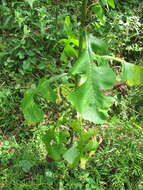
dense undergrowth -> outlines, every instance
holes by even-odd
[[[69,70],[74,63],[74,58],[71,56],[67,63],[60,57],[64,47],[60,40],[66,37],[66,33],[64,29],[64,24],[66,16],[70,16],[75,31],[79,30],[80,9],[81,1],[28,1],[9,1],[3,0],[0,4],[0,136],[0,189],[5,190],[50,190],[54,189],[61,190],[105,190],[143,190],[143,132],[142,123],[143,115],[142,111],[143,101],[143,91],[142,87],[135,87],[131,88],[124,84],[117,88],[112,92],[116,98],[114,105],[110,108],[109,113],[110,117],[104,125],[97,125],[86,122],[83,125],[87,128],[96,127],[99,131],[97,138],[100,144],[97,150],[87,164],[86,169],[82,169],[78,166],[74,167],[69,166],[65,161],[55,161],[48,156],[41,137],[48,130],[47,125],[54,125],[60,122],[65,123],[76,115],[69,105],[60,99],[57,106],[52,103],[47,103],[42,99],[38,99],[46,114],[45,120],[36,126],[30,125],[24,120],[21,108],[21,101],[26,89],[31,87],[34,88],[40,78],[45,77],[51,77]],[[87,27],[90,32],[99,37],[104,39],[109,45],[109,49],[116,57],[125,59],[127,61],[139,65],[143,65],[143,17],[142,15],[143,3],[135,0],[123,2],[117,0],[116,5],[116,9],[105,8],[106,24],[101,20],[92,12],[88,15],[87,22]],[[120,70],[118,63],[114,62],[114,67]]]

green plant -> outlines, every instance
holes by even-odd
[[[65,43],[65,46],[61,55],[61,61],[67,62],[70,57],[77,59],[76,62],[68,74],[66,73],[54,77],[49,79],[42,79],[36,88],[28,90],[25,95],[22,101],[22,109],[25,117],[30,124],[34,124],[38,123],[44,119],[44,114],[36,102],[37,96],[40,95],[44,98],[49,102],[56,102],[57,96],[56,94],[58,83],[55,86],[54,82],[60,81],[66,74],[68,80],[74,80],[74,82],[67,83],[74,87],[72,88],[68,88],[68,93],[65,97],[81,115],[84,119],[94,123],[99,124],[104,123],[107,118],[109,109],[114,102],[114,98],[106,95],[107,91],[113,88],[116,83],[116,73],[111,67],[109,62],[114,61],[121,63],[122,69],[121,73],[117,72],[118,76],[118,81],[128,82],[127,83],[132,86],[137,85],[141,85],[143,80],[142,73],[143,75],[143,67],[128,63],[118,58],[113,57],[109,56],[108,49],[104,41],[101,40],[88,33],[86,29],[86,23],[87,1],[83,1],[82,7],[81,24],[81,28],[79,34],[79,39],[73,30],[71,22],[69,17],[66,17],[64,27],[68,38],[60,41]],[[62,141],[55,142],[54,148],[50,147],[53,140],[59,136],[62,131],[58,133],[60,134],[54,132],[55,129],[52,129],[49,142],[47,137],[47,148],[51,157],[56,160],[60,158],[63,153],[65,159],[72,163],[75,162],[69,160],[67,154],[75,154],[76,158],[77,151],[74,145],[64,153],[66,149],[62,146]],[[114,9],[114,1],[108,1],[108,4]],[[102,15],[98,15],[99,10],[95,9],[98,17]],[[95,148],[93,144],[88,151],[92,151],[92,146]],[[83,155],[84,151],[80,155],[80,159]],[[86,136],[83,142],[86,143]],[[78,139],[76,145],[78,148]],[[64,81],[63,85],[67,85]],[[84,136],[81,131],[81,136]],[[57,150],[53,153],[51,152]]]
[[[0,149],[1,165],[0,163],[1,187],[3,189],[11,190],[20,189],[18,190],[31,189],[38,190],[39,188],[43,190],[46,188],[50,190],[62,188],[74,190],[83,189],[98,189],[102,190],[113,189],[129,189],[142,190],[143,185],[142,184],[143,179],[142,170],[143,170],[142,159],[143,153],[142,148],[143,136],[142,129],[135,126],[132,121],[127,122],[123,122],[123,120],[118,120],[118,122],[110,121],[110,125],[102,126],[99,129],[100,136],[103,138],[99,148],[86,165],[86,170],[75,167],[67,167],[67,164],[62,160],[54,163],[51,159],[45,159],[46,153],[44,147],[42,146],[43,142],[41,137],[48,134],[47,131],[50,129],[46,126],[40,126],[36,128],[33,136],[28,141],[26,136],[20,142],[16,142],[15,136],[8,138],[4,137],[0,139],[1,144]]]
[[[46,148],[48,154],[47,155],[49,159],[54,159],[52,160],[60,161],[63,157],[70,165],[74,166],[78,164],[79,162],[81,168],[85,168],[85,165],[89,158],[94,154],[100,144],[97,141],[96,137],[98,133],[98,130],[93,128],[93,129],[83,129],[79,120],[73,120],[69,122],[68,121],[64,122],[64,123],[60,121],[57,122],[56,126],[50,125],[52,126],[44,126],[44,131],[43,129],[40,133],[40,138],[44,144]],[[66,118],[63,120],[67,120]]]

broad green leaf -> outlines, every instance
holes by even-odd
[[[93,68],[92,75],[93,79],[93,83],[95,87],[96,86],[99,88],[97,89],[103,90],[107,90],[112,88],[115,84],[116,76],[112,69],[110,68],[108,64],[104,64],[100,66],[98,66],[94,65]]]
[[[94,56],[94,52],[95,53],[99,55],[106,55],[108,53],[108,49],[106,43],[102,40],[92,36],[93,35],[88,35],[87,39],[88,47],[89,48],[84,49],[80,56],[73,67],[71,71],[72,74],[78,74],[88,72],[90,68],[90,64],[86,64],[91,62],[91,56]]]
[[[49,80],[44,78],[40,80],[37,88],[33,89],[27,90],[21,103],[22,110],[24,114],[25,119],[30,123],[35,124],[43,120],[44,118],[44,114],[43,112],[38,105],[38,104],[35,103],[34,98],[34,97],[39,95],[39,94],[43,96],[46,100],[51,101],[55,101],[56,99],[56,95],[54,91],[51,87],[51,83],[55,81],[60,79],[66,75],[67,74],[60,74],[62,75],[55,76],[50,78]]]
[[[68,58],[65,53],[64,50],[61,54],[60,61],[65,62],[63,63],[67,63],[68,62]]]
[[[77,148],[75,144],[73,146],[64,153],[63,157],[69,164],[73,164],[79,160],[80,156],[79,150]]]
[[[51,86],[52,83],[58,80],[63,78],[66,74],[65,73],[63,74],[52,77],[49,79],[43,78],[39,80],[39,83],[37,89],[37,93],[40,93],[46,100],[51,102],[55,102],[57,98],[57,95],[54,90]]]
[[[107,111],[109,107],[113,104],[114,99],[110,97],[108,97],[101,93],[96,86],[93,85],[92,81],[89,80],[81,86],[69,96],[68,100],[70,101],[77,110],[77,111],[81,113],[81,114],[85,119],[95,123],[101,123],[105,120],[107,119]]]
[[[40,107],[34,102],[34,96],[36,92],[36,90],[32,89],[28,90],[27,91],[25,94],[24,98],[22,100],[21,104],[23,113],[25,118],[28,122],[30,124],[35,124],[43,120],[44,116],[44,114]]]
[[[87,78],[85,82],[69,95],[68,99],[77,110],[85,119],[95,123],[103,123],[104,120],[106,120],[108,115],[107,112],[110,106],[113,104],[114,100],[112,97],[105,96],[103,92],[101,91],[107,90],[113,87],[115,83],[116,79],[115,75],[113,71],[106,62],[106,61],[101,64],[102,65],[96,66],[96,65],[93,61],[94,53],[94,49],[92,45],[95,44],[95,43],[91,36],[90,36],[86,38],[86,47],[77,61],[71,72],[75,75],[76,74],[85,74]],[[100,42],[99,45],[100,47]]]
[[[107,4],[108,3],[110,7],[114,9],[115,8],[115,4],[114,0],[107,0]]]
[[[75,38],[70,38],[68,39],[69,45],[71,43],[78,47],[79,45],[79,40]]]
[[[89,34],[87,40],[91,53],[93,51],[95,53],[99,55],[107,55],[108,53],[108,47],[106,43],[102,40],[90,34],[90,36]]]
[[[40,107],[33,101],[31,99],[30,101],[27,106],[26,104],[25,107],[23,109],[24,116],[26,120],[27,120],[29,124],[35,124],[43,120],[44,118],[44,114]]]
[[[71,71],[71,72],[73,75],[78,74],[86,73],[89,69],[89,64],[88,64],[90,60],[89,53],[88,55],[88,50],[87,49],[83,51],[73,67]]]
[[[33,98],[36,92],[35,89],[30,89],[26,91],[23,99],[22,100],[21,105],[23,110],[24,109],[25,109],[26,106],[28,106],[29,102],[33,101]]]
[[[128,83],[128,85],[132,86],[139,85],[143,85],[143,67],[141,66],[136,65],[129,63],[123,63],[122,65],[122,69],[121,78],[122,80]]]

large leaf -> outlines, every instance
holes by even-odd
[[[95,44],[93,39],[92,41],[90,35],[89,38],[87,36],[86,41],[86,47],[77,61],[71,72],[75,75],[76,74],[85,74],[87,78],[85,82],[74,91],[72,92],[68,98],[68,99],[81,115],[86,119],[95,123],[102,123],[107,117],[107,112],[109,108],[113,103],[114,99],[110,97],[104,95],[103,90],[107,90],[113,87],[115,83],[116,79],[115,75],[112,69],[104,61],[102,65],[97,66],[93,61],[94,51],[95,50],[92,46],[92,44]],[[100,48],[100,43],[98,45]],[[101,46],[102,48],[102,44],[101,42]],[[104,50],[103,48],[103,52],[104,54]]]
[[[25,94],[23,99],[22,100],[21,104],[25,119],[31,124],[35,124],[43,120],[44,118],[44,114],[40,107],[39,106],[34,100],[35,96],[38,96],[39,94],[43,96],[43,98],[50,102],[54,102],[56,100],[57,96],[54,90],[51,86],[51,83],[55,81],[60,79],[66,75],[67,74],[63,74],[56,76],[52,77],[49,79],[44,78],[40,80],[38,85],[36,89],[36,86],[35,89],[31,89],[27,90]]]
[[[95,52],[100,58],[100,55],[104,55],[108,54],[108,48],[106,44],[103,40],[96,38],[98,37],[93,37],[92,35],[88,35],[86,38],[87,43],[87,47],[83,50],[75,64],[72,69],[71,72],[73,75],[82,73],[89,72],[89,71],[91,67],[92,63],[91,63],[93,58],[95,57]]]
[[[107,112],[108,108],[112,105],[113,101],[113,99],[114,98],[105,96],[101,91],[99,91],[98,87],[94,85],[92,80],[89,80],[77,89],[70,95],[68,99],[73,105],[78,110],[76,111],[80,112],[83,117],[87,120],[91,121],[95,123],[101,123],[105,120],[107,119]]]
[[[74,164],[79,161],[80,157],[80,153],[79,150],[78,150],[76,145],[74,144],[73,146],[64,153],[63,158],[70,164]]]
[[[132,86],[139,85],[143,85],[143,67],[141,66],[135,65],[130,63],[126,63],[126,62],[122,64],[122,71],[121,76],[122,80],[128,83],[128,85]]]
[[[87,49],[83,51],[73,67],[71,71],[71,72],[73,75],[78,74],[86,73],[89,69],[89,64],[87,64],[90,60],[89,53],[88,55],[88,50]]]
[[[108,48],[107,44],[103,40],[96,37],[90,34],[90,35],[87,36],[86,40],[88,44],[88,48],[90,51],[91,54],[92,52],[93,50],[96,54],[101,55],[107,55],[108,53]]]
[[[28,89],[25,93],[23,100],[22,98],[21,106],[23,110],[26,106],[28,106],[29,102],[33,101],[33,97],[35,94],[35,89]]]

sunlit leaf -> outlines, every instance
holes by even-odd
[[[122,80],[128,83],[128,85],[132,86],[139,85],[143,85],[143,67],[141,66],[136,65],[129,63],[123,63],[122,65],[122,69],[121,78]]]
[[[105,96],[102,92],[102,90],[107,90],[113,87],[115,83],[116,79],[115,75],[112,69],[104,61],[101,65],[97,66],[95,64],[93,61],[93,56],[96,49],[93,45],[98,45],[103,54],[106,52],[104,47],[102,48],[103,44],[100,40],[98,41],[90,36],[86,38],[86,42],[87,46],[86,47],[81,54],[75,65],[72,70],[72,74],[85,74],[87,77],[86,81],[74,91],[69,95],[68,99],[77,110],[79,112],[80,112],[84,119],[91,121],[95,123],[101,123],[105,120],[106,120],[108,115],[107,112],[110,106],[113,104],[114,100],[112,97]]]
[[[75,163],[78,158],[79,158],[80,154],[76,146],[77,145],[74,145],[64,153],[63,158],[70,164],[74,164],[74,161]]]
[[[114,9],[115,8],[115,4],[114,0],[107,0],[107,1],[110,6],[110,7]]]

